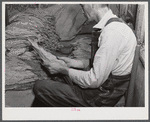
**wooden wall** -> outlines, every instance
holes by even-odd
[[[142,45],[140,53],[140,58],[143,64],[145,65],[145,10],[144,5],[138,5],[137,12],[136,21],[135,28],[135,32],[139,43],[143,44]]]
[[[132,102],[132,107],[144,107],[145,105],[145,68],[144,70],[143,65],[141,61],[139,61],[138,65],[136,78],[134,86],[134,95],[132,99],[133,99]]]
[[[113,12],[115,14],[119,17],[126,21],[126,20],[130,19],[130,21],[133,25],[133,29],[135,29],[136,16],[137,8],[138,5],[136,4],[110,4],[109,6]]]
[[[141,44],[142,44],[140,52],[140,59],[138,64],[136,76],[136,81],[135,79],[133,89],[133,94],[134,94],[132,99],[131,106],[136,107],[144,107],[145,105],[145,45],[145,39],[145,6],[141,4],[112,4],[108,6],[112,9],[112,10],[114,14],[115,14],[119,17],[126,21],[128,19],[130,19],[130,23],[131,22],[133,26],[132,30],[133,29],[137,38],[137,42]]]
[[[138,43],[141,43],[140,58],[139,64],[138,67],[136,79],[135,84],[135,92],[133,100],[133,106],[138,106],[142,107],[145,106],[145,99],[144,101],[145,97],[145,47],[144,49],[145,42],[144,44],[145,40],[144,41],[145,37],[145,6],[143,5],[138,5],[137,10],[136,20],[135,27],[135,35],[136,33]]]
[[[140,55],[142,63],[145,64],[145,48],[144,50],[145,46],[144,47],[145,41],[144,42],[145,37],[145,6],[142,4],[110,4],[109,6],[113,12],[115,14],[119,17],[126,21],[127,22],[129,22],[129,24],[132,24],[131,27],[134,31],[136,35],[137,39],[138,42],[142,43],[141,53]]]

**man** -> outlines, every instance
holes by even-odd
[[[67,83],[63,83],[54,81],[40,81],[36,82],[33,90],[37,99],[46,106],[50,106],[59,107],[57,106],[66,107],[93,107],[98,106],[105,107],[114,106],[119,100],[126,92],[129,84],[131,70],[133,62],[134,55],[136,44],[136,38],[132,31],[125,23],[119,22],[111,22],[110,24],[106,25],[109,19],[116,17],[108,7],[107,5],[103,4],[104,5],[94,4],[83,4],[82,7],[85,15],[90,22],[94,20],[98,23],[93,27],[96,28],[103,29],[99,39],[98,46],[99,48],[96,53],[94,58],[93,67],[88,71],[78,70],[83,69],[87,67],[87,61],[83,60],[76,60],[63,57],[58,57],[58,59],[66,62],[67,66],[64,66],[57,62],[52,62],[48,64],[48,69],[51,74],[63,74],[66,78]]]

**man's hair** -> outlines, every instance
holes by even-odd
[[[92,6],[90,7],[88,8],[91,9],[91,7],[93,8],[93,7],[97,9],[103,8],[107,7],[109,10],[109,4],[90,4],[88,5]],[[87,4],[79,4],[83,9],[84,7],[83,6]]]
[[[104,8],[105,7],[109,7],[109,5],[107,4],[98,4],[99,7]]]

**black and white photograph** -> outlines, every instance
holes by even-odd
[[[148,88],[149,84],[148,73],[148,2],[91,2],[41,2],[43,1],[35,2],[29,2],[23,1],[21,2],[2,2],[2,64],[2,111],[3,109],[2,118],[4,120],[115,120],[113,119],[122,120],[136,120],[148,119],[148,94],[149,96]]]

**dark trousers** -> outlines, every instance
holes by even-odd
[[[85,89],[81,88],[77,85],[73,84],[71,80],[67,77],[64,78],[63,82],[59,82],[52,80],[37,81],[34,86],[33,91],[35,95],[35,99],[39,101],[42,104],[37,106],[48,107],[94,107],[98,106],[105,107],[110,107],[114,106],[125,93],[127,89],[128,85],[128,81],[130,80],[130,76],[129,75],[125,76],[122,76],[112,77],[112,74],[104,83],[100,88],[90,89],[91,88]]]

